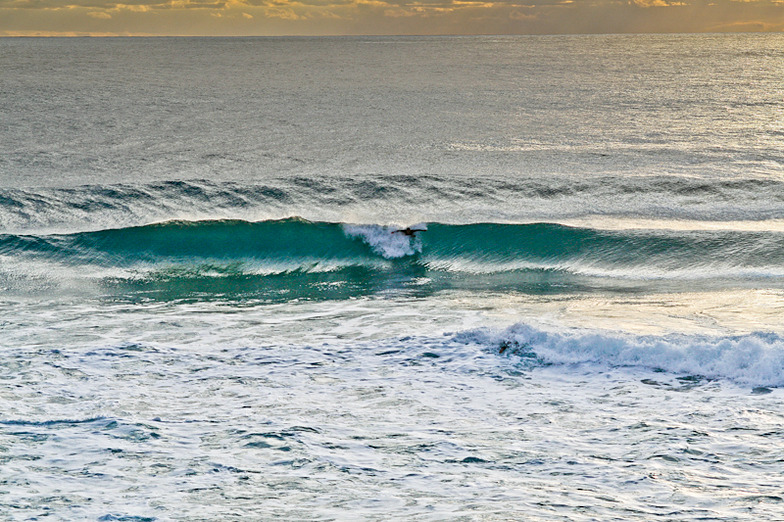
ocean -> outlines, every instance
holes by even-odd
[[[0,518],[7,520],[641,520],[782,520],[784,497],[784,34],[707,34],[703,35],[261,38],[0,38]]]

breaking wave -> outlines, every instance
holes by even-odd
[[[579,330],[552,332],[537,329],[525,324],[517,324],[503,330],[480,329],[459,333],[453,340],[462,343],[483,345],[530,367],[546,365],[589,365],[601,368],[640,367],[664,373],[681,375],[680,380],[692,383],[715,379],[727,379],[746,385],[779,387],[784,386],[784,339],[776,334],[763,332],[731,336],[718,336],[675,334],[664,336],[647,336]],[[648,380],[645,384],[666,385],[657,381]]]
[[[35,271],[36,277],[89,276],[104,286],[130,285],[208,293],[265,293],[278,282],[282,292],[299,297],[318,297],[327,288],[351,289],[350,295],[400,288],[434,292],[455,287],[539,293],[630,287],[654,282],[663,288],[689,281],[694,284],[751,285],[763,279],[768,286],[784,278],[784,233],[744,231],[686,230],[600,230],[547,223],[521,224],[480,223],[460,225],[434,223],[414,225],[420,231],[411,236],[396,232],[400,227],[309,221],[299,218],[252,222],[239,220],[173,221],[141,226],[65,234],[0,234],[0,281],[8,290]]]

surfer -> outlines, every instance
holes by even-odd
[[[427,230],[425,229],[413,229],[409,227],[406,227],[408,228],[396,230],[391,232],[391,234],[398,233],[400,233],[406,236],[415,237],[416,232],[423,232]]]

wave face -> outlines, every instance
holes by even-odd
[[[290,299],[305,298],[342,298],[395,289],[425,294],[454,288],[545,293],[644,288],[651,284],[660,290],[673,290],[688,281],[691,287],[753,286],[763,280],[768,288],[784,275],[784,234],[771,232],[725,231],[628,230],[610,231],[543,223],[514,225],[487,223],[460,225],[433,223],[412,226],[423,231],[412,237],[395,232],[398,227],[309,221],[298,218],[253,222],[238,220],[196,221],[172,221],[142,226],[67,234],[0,234],[1,280],[7,290],[22,290],[34,280],[48,279],[48,284],[57,286],[59,278],[86,278],[103,288],[123,292],[142,292],[174,298],[196,294]]]

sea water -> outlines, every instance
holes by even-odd
[[[512,37],[0,39],[0,515],[10,520],[780,520],[784,511],[784,88],[784,35],[736,34]],[[413,237],[395,232],[407,225],[420,230]]]

